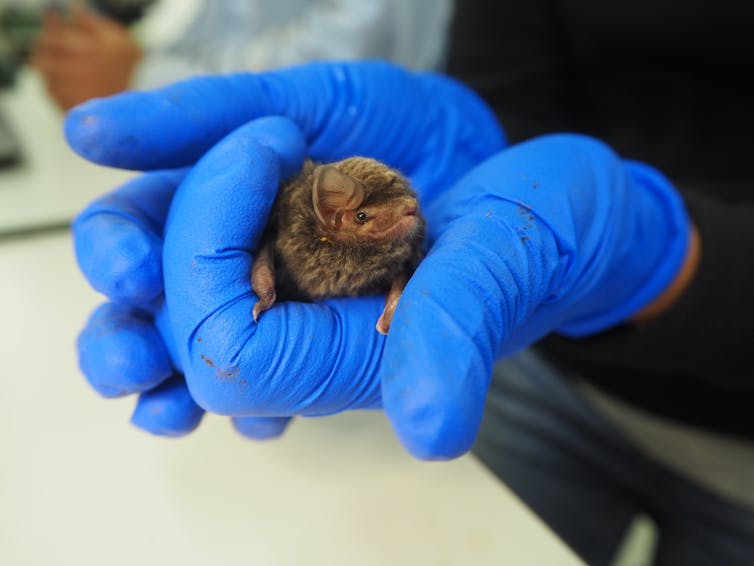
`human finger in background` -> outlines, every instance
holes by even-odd
[[[37,40],[30,60],[32,65],[40,72],[51,97],[64,110],[95,97],[111,95],[127,89],[135,68],[142,56],[141,49],[126,27],[115,21],[99,15],[78,4],[74,4],[66,16],[49,16]]]
[[[40,31],[34,42],[29,60],[29,64],[38,70],[45,76],[49,73],[55,71],[55,65],[61,57],[66,58],[69,52],[81,44],[77,33],[57,10],[46,10],[43,15],[42,24]]]

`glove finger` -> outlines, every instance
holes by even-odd
[[[93,288],[115,301],[139,304],[151,301],[163,292],[162,251],[162,235],[167,214],[176,189],[189,170],[181,169],[146,174],[130,181],[109,194],[95,201],[77,216],[73,224],[74,245],[79,266]],[[306,148],[294,125],[279,117],[259,119],[248,126],[248,132],[263,145],[273,148],[281,157],[281,172],[284,177],[294,174],[300,167]]]
[[[105,303],[95,310],[78,338],[77,345],[81,370],[93,388],[104,397],[118,397],[151,389],[172,375],[174,371],[169,355],[148,311],[121,304]]]
[[[314,159],[331,161],[354,155],[365,155],[379,159],[399,169],[414,180],[421,194],[453,182],[470,167],[502,148],[504,140],[494,115],[474,93],[449,78],[429,73],[413,73],[385,62],[373,61],[353,63],[315,63],[267,73],[240,73],[226,76],[196,78],[149,92],[129,92],[106,99],[93,100],[72,110],[66,119],[65,132],[70,146],[88,160],[121,168],[147,170],[189,166],[227,134],[250,120],[268,115],[286,116],[300,126]]]
[[[318,305],[284,302],[263,313],[257,326],[251,315],[256,298],[252,292],[250,278],[253,252],[264,226],[279,183],[276,152],[261,146],[244,126],[219,143],[196,165],[176,195],[166,231],[164,258],[166,295],[177,350],[191,393],[200,405],[212,412],[237,416],[287,416],[297,414],[318,414],[342,410],[350,406],[376,406],[379,402],[379,388],[375,375],[384,339],[373,328],[382,308],[382,299],[376,297],[326,302]]]
[[[187,435],[198,427],[205,412],[195,402],[189,393],[183,378],[176,376],[165,381],[153,389],[145,392],[140,395],[131,418],[132,424],[146,431],[156,435],[174,437]]]
[[[521,236],[504,224],[488,229],[495,216],[482,213],[478,216],[459,219],[443,232],[410,280],[399,302],[387,341],[381,373],[383,406],[404,446],[415,456],[425,459],[442,459],[455,457],[469,450],[475,438],[481,420],[492,367],[507,329],[516,315],[518,283],[511,275],[510,263],[527,258],[505,257],[494,250],[504,250],[513,240],[518,241]]]
[[[291,419],[288,417],[233,417],[232,421],[235,428],[239,433],[248,438],[256,440],[266,440],[276,438],[282,435],[285,431]]]
[[[402,109],[383,98],[386,84],[375,91],[371,87],[383,81],[399,89],[412,81],[412,75],[389,64],[375,62],[356,66],[348,64],[312,64],[270,73],[242,73],[224,76],[204,77],[178,83],[151,92],[129,92],[107,99],[97,99],[77,107],[69,113],[65,126],[66,136],[73,149],[89,160],[128,169],[163,169],[190,165],[227,134],[250,120],[269,115],[283,115],[297,122],[310,145],[341,149],[345,156],[374,145],[372,130],[379,129],[384,118],[373,110],[379,105],[388,106],[388,113],[396,120],[412,119],[408,114],[414,107]],[[380,141],[379,146],[387,148],[398,144],[405,154],[405,129],[392,127],[392,139]],[[370,124],[365,115],[378,122]]]
[[[133,303],[146,303],[158,297],[163,292],[162,257],[162,233],[167,212],[177,186],[186,174],[185,170],[145,174],[128,182],[111,193],[96,200],[78,215],[72,226],[76,256],[81,270],[92,286],[112,300]]]

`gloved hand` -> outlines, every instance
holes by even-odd
[[[525,346],[554,329],[575,336],[596,332],[626,319],[659,295],[675,277],[688,246],[689,222],[681,202],[670,183],[649,166],[622,161],[600,142],[580,136],[556,136],[538,139],[504,151],[478,166],[449,190],[442,186],[423,194],[432,247],[404,292],[387,340],[370,330],[382,306],[379,298],[329,300],[320,305],[282,304],[268,312],[259,327],[248,317],[254,302],[248,279],[253,250],[264,223],[249,221],[249,211],[268,211],[278,180],[277,155],[296,155],[293,133],[275,133],[275,152],[260,145],[254,123],[219,143],[194,167],[177,192],[165,230],[164,268],[168,310],[156,308],[158,325],[185,373],[192,398],[211,411],[240,416],[270,416],[279,420],[240,420],[239,428],[249,431],[261,423],[273,428],[289,415],[323,414],[353,408],[383,406],[404,445],[415,455],[426,458],[452,457],[468,450],[477,432],[493,360]],[[106,123],[114,132],[128,131],[131,146],[144,147],[145,125],[129,128],[114,122],[107,105],[94,112],[90,107],[84,124]],[[118,113],[141,117],[159,131],[165,127],[140,99],[113,101]],[[77,241],[91,242],[110,228],[88,231],[77,224]],[[123,258],[126,239],[104,248]],[[100,156],[118,148],[106,139]],[[152,328],[144,344],[156,344]],[[112,363],[103,357],[96,367]]]
[[[273,381],[274,389],[260,393],[248,388],[235,407],[227,405],[236,394],[227,387],[203,387],[207,371],[213,384],[233,383],[215,350],[234,347],[227,338],[222,345],[210,342],[211,333],[204,336],[198,364],[186,351],[194,312],[183,311],[180,298],[168,316],[163,300],[163,236],[168,207],[187,170],[146,174],[89,206],[73,223],[77,258],[91,285],[112,300],[96,311],[79,338],[80,365],[95,390],[106,396],[142,393],[132,420],[139,426],[157,434],[185,434],[197,426],[203,413],[176,374],[184,365],[192,392],[204,406],[223,413],[292,415],[331,412],[351,406],[379,406],[379,386],[374,377],[384,339],[361,324],[380,314],[380,299],[333,301],[331,311],[318,306],[285,305],[276,314],[267,313],[259,334],[267,335],[267,345],[257,336],[248,344],[273,367],[307,370],[286,381]],[[148,170],[190,166],[226,134],[252,119],[273,114],[287,115],[302,129],[311,157],[325,162],[356,154],[375,156],[410,175],[424,204],[433,200],[469,168],[504,146],[503,136],[486,106],[470,91],[450,80],[430,73],[414,74],[385,63],[314,64],[279,72],[192,80],[150,93],[131,93],[83,105],[70,113],[65,130],[72,147],[89,160],[108,165]],[[218,187],[191,236],[165,253],[166,265],[177,265],[175,297],[186,297],[181,281],[209,293],[202,283],[217,284],[249,267],[256,234],[262,228],[280,174],[291,175],[305,155],[303,144],[290,124],[280,119],[260,119],[239,131],[215,150],[190,175],[180,192],[192,194],[205,186]],[[230,242],[241,246],[235,259],[206,279],[181,272],[179,259],[213,243],[219,245],[208,253],[229,249]],[[247,417],[234,418],[235,427],[248,436],[265,437],[281,433],[287,417]],[[248,271],[227,290],[251,301]],[[295,341],[296,332],[314,334],[319,338],[314,353],[301,348]],[[201,210],[188,204],[188,212],[174,214],[179,227],[172,231],[179,242],[185,220]],[[299,311],[306,313],[290,335],[273,318],[285,323]],[[340,379],[341,385],[331,383],[329,396],[317,395],[323,379]],[[246,186],[259,185],[254,191],[232,191],[217,179]],[[341,360],[351,360],[347,367],[333,367],[329,377],[321,366],[324,360],[334,365]],[[243,314],[231,333],[250,331]],[[276,349],[286,334],[290,348]],[[210,301],[221,298],[234,302],[225,290]],[[171,339],[175,327],[181,328],[177,342]],[[212,311],[209,303],[190,303]],[[255,382],[245,375],[236,381]],[[228,222],[230,211],[238,226]],[[273,397],[291,397],[287,403]],[[201,237],[197,228],[208,227]]]

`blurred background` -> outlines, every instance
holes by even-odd
[[[40,0],[3,0],[0,4],[0,85],[5,86],[12,85],[16,74],[32,52],[36,40],[41,29],[45,12],[59,12],[64,15],[69,7],[69,3],[61,1],[55,2]],[[92,0],[83,5],[87,8],[127,27],[143,20],[149,7],[154,4],[156,0]],[[195,10],[195,2],[174,2],[163,3],[163,8],[172,3],[169,12]]]
[[[0,235],[64,227],[76,211],[97,194],[112,186],[96,173],[72,159],[59,134],[64,111],[91,98],[111,95],[125,90],[155,88],[194,75],[277,68],[319,59],[383,58],[417,69],[441,69],[452,8],[452,0],[235,0],[93,0],[86,2],[0,0],[0,207]],[[70,180],[63,189],[57,186],[63,178]]]
[[[73,216],[89,202],[136,174],[94,166],[71,153],[62,136],[62,121],[67,108],[91,98],[133,88],[150,88],[196,74],[272,68],[315,59],[386,58],[413,68],[442,68],[451,0],[234,1],[170,0],[104,0],[81,3],[0,0],[0,341],[0,565],[185,564],[335,565],[430,564],[577,564],[577,559],[504,487],[470,456],[448,463],[419,463],[404,453],[381,412],[359,412],[323,419],[299,419],[279,442],[252,443],[235,434],[226,418],[207,416],[197,432],[181,440],[152,437],[128,425],[134,399],[99,400],[76,367],[75,339],[89,312],[103,299],[89,288],[77,270],[68,227]]]

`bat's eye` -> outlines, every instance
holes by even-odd
[[[361,211],[356,214],[355,218],[357,222],[361,224],[365,223],[368,219],[368,217],[367,213]]]

